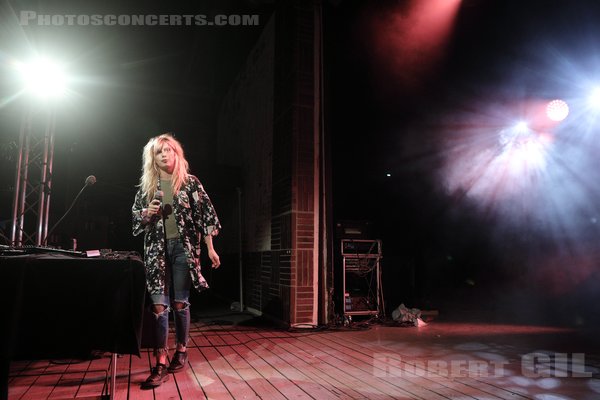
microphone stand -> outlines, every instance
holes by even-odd
[[[86,187],[93,185],[96,181],[96,178],[93,176],[91,176],[86,179],[85,184],[76,196],[75,198],[68,209],[65,213],[52,227],[48,232],[46,236],[42,242],[42,245],[47,246],[47,241],[53,231],[68,214],[71,210],[80,196],[82,194]]]

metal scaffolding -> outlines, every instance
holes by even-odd
[[[54,151],[55,116],[54,108],[48,105],[48,108],[40,108],[29,107],[24,113],[20,131],[19,150],[15,175],[15,182],[13,204],[13,216],[11,236],[11,245],[17,247],[28,245],[40,246],[45,244],[48,228],[48,221],[51,195],[52,167]]]

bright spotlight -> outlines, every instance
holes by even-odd
[[[589,105],[592,109],[600,111],[600,85],[599,87],[595,87],[590,94],[588,98],[588,101]]]
[[[527,122],[523,121],[519,121],[514,127],[515,132],[520,133],[525,133],[529,130]]]
[[[62,95],[66,92],[66,76],[63,69],[59,64],[47,59],[41,58],[28,64],[19,64],[17,68],[25,85],[25,89],[29,92],[43,98],[54,97],[58,97]]]
[[[549,102],[546,107],[546,114],[551,121],[559,122],[563,120],[568,116],[569,112],[569,108],[566,102],[560,99],[556,99]]]

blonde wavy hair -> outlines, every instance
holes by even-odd
[[[175,154],[175,164],[171,181],[173,193],[178,193],[181,187],[187,180],[189,176],[189,164],[185,158],[183,148],[179,141],[176,140],[171,133],[165,133],[150,139],[143,149],[143,158],[142,173],[139,185],[143,194],[147,198],[148,203],[153,200],[160,176],[160,171],[155,161],[156,151],[166,144],[172,148]]]

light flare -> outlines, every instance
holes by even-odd
[[[47,58],[39,58],[29,63],[15,63],[16,68],[20,75],[25,87],[26,91],[42,98],[59,97],[65,94],[67,89],[67,77],[63,66]]]
[[[559,99],[556,99],[549,102],[546,107],[546,114],[549,119],[553,121],[558,122],[562,121],[568,116],[569,112],[569,108],[568,104],[564,101]]]

